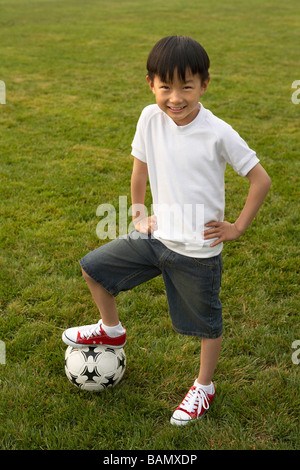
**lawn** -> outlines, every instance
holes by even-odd
[[[6,104],[0,104],[1,225],[0,230],[0,340],[5,343],[6,359],[0,366],[0,448],[15,450],[71,450],[75,449],[96,450],[299,450],[299,355],[291,345],[299,339],[299,180],[297,175],[299,156],[299,105],[292,102],[292,83],[299,78],[299,3],[295,0],[202,1],[186,0],[109,0],[0,0],[0,80],[6,84]],[[118,209],[119,196],[126,196],[130,207],[131,145],[137,120],[143,107],[155,100],[145,81],[147,53],[158,39],[171,33],[193,36],[206,48],[211,60],[211,83],[202,101],[204,106],[232,125],[257,153],[272,180],[271,190],[257,217],[241,239],[226,244],[223,251],[224,269],[221,294],[224,316],[224,339],[220,358],[214,378],[217,394],[209,413],[193,426],[174,428],[169,423],[170,416],[191,385],[198,371],[200,340],[177,335],[171,327],[163,282],[160,277],[118,297],[120,317],[128,332],[126,373],[120,384],[98,395],[80,391],[67,380],[64,370],[65,345],[61,340],[62,331],[67,327],[96,322],[98,314],[82,277],[78,261],[83,255],[107,241],[97,238],[98,206],[107,202]],[[248,184],[228,167],[226,171],[226,219],[233,222],[238,215],[247,194]],[[149,190],[146,205],[152,205]]]

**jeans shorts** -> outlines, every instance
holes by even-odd
[[[169,249],[161,242],[150,235],[146,235],[133,231],[125,237],[118,238],[90,252],[80,260],[80,265],[89,276],[116,298],[119,292],[129,290],[157,276],[162,275],[166,290],[170,316],[174,330],[181,334],[206,338],[218,338],[222,333],[223,326],[222,313],[222,305],[219,298],[219,292],[221,283],[222,263],[221,254],[211,258],[193,258],[179,254]]]

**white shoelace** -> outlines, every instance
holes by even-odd
[[[207,410],[209,407],[209,403],[207,394],[203,389],[196,387],[192,387],[182,402],[180,406],[180,408],[189,413],[196,412],[198,416],[199,415],[201,411],[202,407]]]
[[[97,323],[98,324],[92,325],[89,329],[83,330],[85,331],[80,332],[80,336],[83,340],[84,338],[88,339],[95,336],[99,336],[100,334],[100,328],[102,323],[101,320]]]

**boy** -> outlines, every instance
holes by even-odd
[[[199,374],[183,401],[175,410],[171,419],[171,424],[184,425],[202,417],[207,410],[216,392],[212,379],[219,355],[222,338],[222,307],[219,299],[222,265],[221,253],[223,242],[236,239],[243,234],[255,216],[269,189],[271,181],[255,154],[232,128],[203,107],[198,100],[206,91],[209,81],[209,59],[206,52],[199,43],[189,37],[171,36],[162,39],[154,46],[148,57],[147,66],[148,71],[147,80],[156,100],[156,104],[147,106],[141,114],[132,146],[134,161],[131,183],[132,204],[136,210],[134,216],[135,231],[125,237],[120,237],[86,255],[80,262],[83,274],[102,318],[97,324],[67,329],[63,334],[63,339],[68,345],[77,346],[105,344],[115,347],[123,347],[126,341],[126,331],[119,321],[115,298],[120,291],[130,289],[162,273],[165,284],[170,314],[174,330],[181,334],[201,337],[201,358]],[[246,176],[250,183],[249,193],[241,214],[234,223],[224,222],[224,174],[227,162],[242,176]],[[146,217],[144,209],[145,194],[148,175],[153,199],[154,216]]]

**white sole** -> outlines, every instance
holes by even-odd
[[[176,425],[178,426],[182,425],[186,425],[192,422],[192,423],[196,422],[204,417],[208,410],[205,410],[202,414],[202,415],[195,419],[183,420],[181,420],[171,417],[170,422],[172,425]]]

